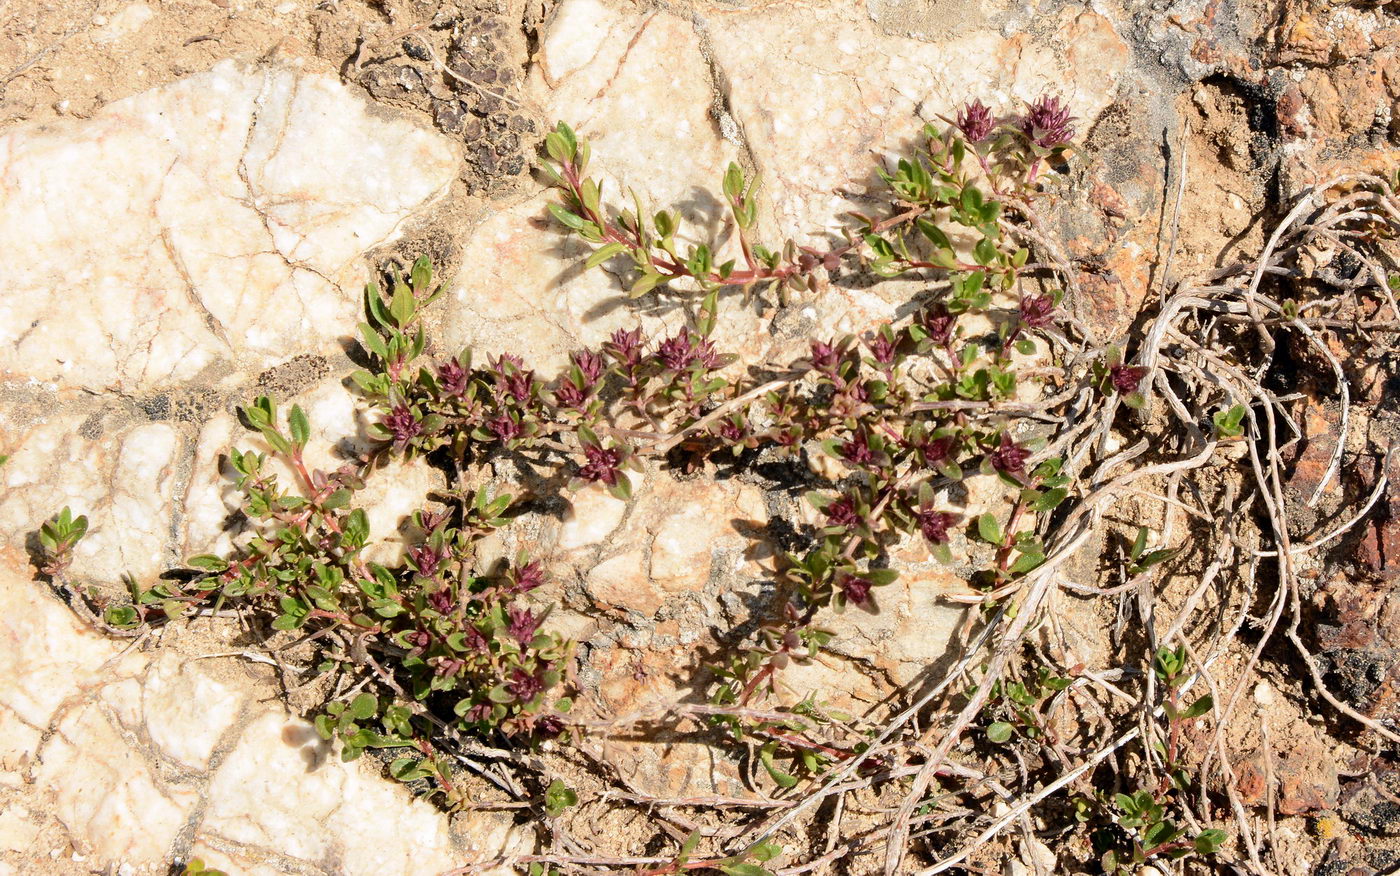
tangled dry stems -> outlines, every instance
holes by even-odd
[[[1213,729],[1198,773],[1198,794],[1182,814],[1196,826],[1213,824],[1211,796],[1225,797],[1245,854],[1233,863],[1257,875],[1281,871],[1264,863],[1259,828],[1240,798],[1226,743],[1242,693],[1258,680],[1258,661],[1281,629],[1311,679],[1311,690],[1343,716],[1391,743],[1400,741],[1397,732],[1345,703],[1329,690],[1299,631],[1302,614],[1296,560],[1337,540],[1363,520],[1386,490],[1385,475],[1345,521],[1310,541],[1295,544],[1287,523],[1283,453],[1301,434],[1287,407],[1299,395],[1279,396],[1261,383],[1272,364],[1277,329],[1294,330],[1332,367],[1342,426],[1325,474],[1307,501],[1314,505],[1337,474],[1347,436],[1351,395],[1344,369],[1318,332],[1349,332],[1376,344],[1375,334],[1400,332],[1400,319],[1385,267],[1374,253],[1352,243],[1357,226],[1372,222],[1400,232],[1400,203],[1384,178],[1350,174],[1310,189],[1275,228],[1260,258],[1219,270],[1204,284],[1183,280],[1148,311],[1133,333],[1142,339],[1134,361],[1153,375],[1143,419],[1168,418],[1149,462],[1132,465],[1150,454],[1146,439],[1114,454],[1104,454],[1118,414],[1119,398],[1082,390],[1034,406],[1058,428],[1041,456],[1064,454],[1086,492],[1045,534],[1047,562],[1012,587],[979,598],[1000,604],[943,678],[880,727],[867,752],[913,765],[861,779],[856,760],[833,771],[796,801],[666,800],[633,793],[625,799],[654,806],[765,808],[774,814],[729,838],[726,850],[739,855],[791,827],[833,797],[840,799],[889,778],[915,777],[889,823],[858,838],[843,838],[837,818],[831,829],[832,848],[808,862],[774,871],[783,876],[823,870],[850,853],[882,843],[886,874],[900,873],[918,807],[939,770],[985,781],[985,774],[949,756],[980,710],[991,687],[1036,630],[1047,630],[1062,654],[1073,650],[1054,619],[1058,600],[1095,595],[1132,599],[1146,623],[1148,653],[1176,642],[1186,646],[1196,667],[1183,689],[1203,685],[1213,693]],[[1099,589],[1066,578],[1062,566],[1102,528],[1116,506],[1128,499],[1151,499],[1162,506],[1163,543],[1172,544],[1182,512],[1206,524],[1210,537],[1199,549],[1210,560],[1179,610],[1167,616],[1166,631],[1157,635],[1161,569],[1152,569],[1113,589]],[[1070,692],[1099,687],[1139,716],[1135,725],[1099,748],[1065,756],[1058,780],[1006,794],[1005,808],[970,838],[916,873],[926,876],[951,870],[1017,824],[1029,836],[1034,828],[1026,817],[1049,798],[1070,789],[1132,742],[1159,734],[1163,709],[1150,681],[1137,698],[1106,681],[1124,668],[1082,669]],[[1265,277],[1318,281],[1290,265],[1300,251],[1320,241],[1344,250],[1365,267],[1368,282],[1332,282],[1335,295],[1312,299],[1293,311],[1260,289]],[[1183,492],[1200,497],[1191,477],[1212,467],[1234,464],[1201,425],[1221,403],[1246,405],[1249,437],[1227,445],[1246,454],[1250,479],[1241,495],[1229,484],[1212,508],[1181,500]],[[1210,671],[1247,624],[1259,630],[1258,640],[1227,689]],[[1328,317],[1365,288],[1380,291],[1393,318],[1362,321]],[[591,858],[545,856],[538,859],[584,867],[643,867],[667,864],[672,858]],[[1075,362],[1101,355],[1107,343],[1078,322],[1064,352]],[[1230,600],[1228,624],[1201,617],[1206,593],[1219,593],[1234,575],[1241,579]],[[1217,340],[1223,331],[1239,326],[1255,327],[1261,341],[1246,359],[1239,344],[1226,354]],[[1272,595],[1262,618],[1249,612],[1261,589],[1261,562],[1275,559]],[[978,691],[955,713],[930,712],[929,707],[970,681]],[[1045,253],[1072,288],[1073,272],[1054,251]],[[1264,531],[1240,508],[1261,508]],[[1165,347],[1185,349],[1164,369]],[[1357,189],[1333,201],[1326,198],[1344,185]],[[1145,744],[1146,769],[1154,769],[1155,750]],[[1280,446],[1277,437],[1285,425],[1294,438]],[[931,722],[921,733],[910,729],[920,717]],[[1154,484],[1161,492],[1144,492],[1140,483]]]

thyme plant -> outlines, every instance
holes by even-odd
[[[593,245],[585,265],[624,264],[628,297],[672,294],[689,308],[689,324],[664,337],[622,328],[601,345],[575,350],[564,373],[544,376],[513,354],[428,356],[422,315],[442,291],[426,258],[394,276],[388,289],[368,286],[359,340],[370,365],[352,375],[379,443],[372,453],[328,473],[305,464],[311,428],[304,410],[262,396],[240,411],[261,444],[229,455],[252,531],[229,556],[193,556],[189,582],[134,589],[130,602],[97,605],[108,627],[128,630],[210,606],[233,606],[266,617],[276,631],[340,645],[320,668],[352,674],[356,693],[326,703],[314,721],[323,738],[338,740],[347,761],[374,747],[404,749],[389,771],[458,807],[468,803],[450,755],[464,738],[525,747],[590,731],[572,718],[574,643],[548,629],[549,608],[531,602],[546,578],[541,558],[524,556],[486,568],[476,564],[475,544],[526,510],[520,497],[491,491],[487,465],[506,454],[529,454],[558,472],[570,491],[595,483],[623,500],[631,496],[630,472],[667,464],[683,443],[689,465],[747,454],[826,455],[836,462],[837,477],[806,496],[823,523],[805,544],[782,555],[771,611],[745,645],[705,669],[711,723],[757,759],[781,788],[850,761],[868,773],[889,767],[861,741],[832,731],[839,718],[811,697],[790,708],[774,702],[775,680],[790,663],[812,660],[832,639],[823,624],[832,611],[880,609],[880,590],[898,577],[885,560],[895,542],[918,538],[934,556],[949,562],[954,535],[966,532],[986,562],[971,579],[990,607],[1047,558],[1042,525],[1076,489],[1058,449],[1027,436],[1025,396],[1063,390],[1065,370],[1026,367],[1027,358],[1073,355],[1060,289],[1044,281],[1017,229],[1071,153],[1074,120],[1058,98],[1048,97],[1000,119],[978,100],[924,132],[924,147],[881,170],[889,205],[878,215],[856,215],[844,242],[829,248],[763,242],[758,231],[760,180],[731,164],[720,185],[737,239],[732,258],[718,240],[682,247],[677,210],[651,211],[634,192],[615,208],[589,170],[590,147],[562,122],[545,139],[542,170],[560,193],[550,211],[562,228]],[[718,335],[727,288],[785,303],[842,273],[919,277],[932,284],[908,317],[880,324],[861,336],[811,337],[808,352],[771,377],[735,377]],[[392,563],[365,557],[372,536],[360,492],[386,460],[429,455],[464,475],[412,515],[417,541]],[[1069,681],[1044,672],[1037,680],[999,686],[981,722],[990,743],[1045,734],[1038,704]],[[1145,372],[1114,349],[1087,364],[1092,391],[1136,406]],[[947,486],[979,472],[1003,485],[1009,510],[970,518],[946,499]],[[43,529],[48,572],[62,580],[85,521],[66,510]],[[552,817],[578,800],[571,789],[541,782],[537,801]],[[762,844],[757,864],[744,855],[707,861],[725,872],[757,874],[776,848]],[[1174,827],[1139,843],[1175,852],[1191,845]],[[1132,797],[1116,805],[1139,818],[1151,803]],[[695,869],[691,841],[671,870]]]

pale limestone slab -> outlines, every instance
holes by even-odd
[[[147,672],[139,691],[140,727],[153,746],[164,756],[189,769],[203,770],[209,767],[211,759],[224,736],[239,719],[250,698],[250,692],[215,679],[192,662],[173,654],[164,654]]]
[[[7,808],[0,811],[0,852],[26,852],[37,838],[42,826],[18,808]]]
[[[0,471],[0,537],[15,546],[24,545],[30,533],[64,505],[89,518],[89,535],[74,549],[74,574],[115,583],[125,571],[142,579],[151,579],[168,567],[172,501],[177,482],[182,441],[178,432],[166,423],[151,423],[106,431],[94,440],[83,436],[82,425],[87,418],[80,415],[57,415],[32,424],[10,451],[11,459]],[[0,409],[0,423],[9,418]]]
[[[613,496],[600,485],[589,485],[572,494],[558,537],[557,548],[567,554],[585,549],[596,551],[610,534],[620,526],[626,514],[629,503]],[[635,494],[645,480],[639,473],[629,474]]]
[[[225,457],[232,449],[243,450],[250,446],[252,437],[230,414],[219,414],[207,421],[201,429],[196,443],[188,481],[181,507],[183,525],[179,541],[180,554],[186,559],[201,553],[228,554],[234,547],[236,532],[229,525],[233,515],[239,507],[240,496],[236,483],[236,473]]]
[[[176,422],[144,422],[139,406],[152,389],[231,390],[296,352],[333,351],[339,339],[354,333],[365,274],[360,254],[396,236],[402,223],[438,198],[456,174],[457,150],[448,140],[371,107],[332,77],[287,67],[223,61],[205,73],[111,104],[86,121],[16,126],[0,134],[0,239],[27,257],[13,265],[0,306],[0,377],[34,402],[0,407],[0,451],[12,456],[0,473],[0,540],[23,546],[42,521],[65,505],[89,517],[92,532],[76,550],[74,576],[113,584],[126,572],[145,582],[192,553],[230,547],[225,525],[237,505],[230,484],[214,463],[231,443],[247,440],[231,416],[216,415],[192,442]],[[351,435],[351,450],[366,444],[350,395],[331,382],[307,399],[326,451]]]
[[[878,189],[875,161],[906,153],[921,140],[920,130],[927,121],[943,127],[939,116],[952,117],[963,102],[978,97],[998,112],[1014,114],[1043,93],[1058,93],[1068,100],[1084,132],[1112,100],[1129,61],[1129,49],[1108,20],[1095,12],[1065,10],[1048,36],[979,30],[936,43],[885,34],[858,2],[825,3],[778,3],[747,10],[713,6],[702,15],[711,34],[712,57],[727,76],[730,109],[767,181],[768,230],[814,244],[843,228],[842,213],[861,207],[836,191],[844,188]]]
[[[716,94],[697,28],[683,16],[593,0],[566,0],[555,13],[527,85],[548,119],[564,120],[593,145],[589,173],[604,180],[604,199],[615,206],[630,206],[629,188],[636,191],[648,213],[677,207],[688,225],[705,231],[679,235],[684,246],[724,231],[724,209],[715,197],[726,165],[741,156],[737,145],[721,136],[709,113]],[[449,350],[472,343],[492,352],[506,350],[526,357],[530,365],[550,377],[567,365],[566,353],[583,345],[598,345],[615,329],[635,325],[639,313],[623,303],[618,279],[605,271],[581,269],[590,248],[575,238],[565,239],[546,210],[558,193],[542,191],[485,217],[467,239],[462,261],[472,269],[461,273],[451,292],[452,308],[444,315],[443,338]],[[683,323],[683,313],[645,313],[648,332],[676,331]],[[736,255],[730,240],[719,261]]]
[[[637,8],[610,0],[562,0],[547,23],[527,87],[547,118],[565,120],[594,147],[589,173],[602,181],[605,202],[630,208],[627,189],[638,191],[648,212],[675,206],[684,218],[683,246],[700,238],[720,243],[718,262],[737,254],[731,222],[716,196],[725,166],[735,159],[764,175],[756,239],[777,247],[787,238],[819,246],[839,241],[851,210],[869,210],[869,204],[848,196],[878,189],[877,162],[909,152],[925,123],[953,114],[962,102],[977,96],[1010,114],[1044,92],[1066,97],[1085,132],[1114,97],[1130,62],[1128,47],[1109,20],[1095,11],[1067,10],[1035,33],[968,28],[953,38],[932,42],[887,34],[861,2],[818,3],[708,4],[686,13]],[[583,270],[589,246],[563,233],[546,211],[559,194],[545,190],[488,215],[469,234],[451,308],[443,317],[445,346],[479,345],[487,352],[515,352],[550,377],[566,365],[568,350],[599,343],[615,329],[642,323],[650,339],[679,327],[685,314],[663,302],[625,303],[619,278],[607,271],[626,268],[622,257],[600,270]],[[858,289],[834,287],[805,297],[800,319],[811,333],[823,336],[868,331],[909,299],[913,286],[896,282]],[[805,351],[761,329],[753,312],[726,299],[720,345],[740,352],[747,362],[788,361]]]
[[[108,105],[86,121],[16,126],[0,134],[0,239],[26,257],[11,264],[7,294],[0,302],[0,370],[90,389],[132,390],[227,377],[231,364],[255,371],[285,357],[288,351],[326,346],[353,331],[364,274],[358,255],[393,238],[405,219],[444,192],[456,172],[457,154],[447,139],[373,110],[330,76],[270,65],[248,66],[227,59],[206,72]]]
[[[90,632],[70,609],[41,590],[42,586],[29,579],[21,552],[11,549],[0,549],[0,674],[0,716],[9,716],[15,723],[41,732],[47,729],[66,703],[86,700],[106,683],[138,676],[148,662],[141,653],[118,658],[120,644]],[[24,744],[7,734],[0,738],[0,756],[12,762],[33,751],[13,748],[14,743]]]
[[[196,805],[200,796],[193,785],[163,781],[153,768],[97,708],[89,707],[75,711],[58,725],[57,731],[42,751],[34,779],[53,795],[55,816],[65,825],[78,851],[109,861],[158,861],[166,856],[170,843]]]
[[[29,575],[18,552],[6,548],[0,556],[0,784],[7,802],[37,816],[0,823],[0,842],[12,850],[32,842],[40,815],[56,819],[74,852],[96,871],[122,865],[153,873],[168,865],[177,839],[193,830],[194,854],[204,854],[207,863],[238,862],[229,872],[288,873],[288,865],[348,874],[433,873],[458,867],[474,858],[529,851],[531,834],[489,814],[460,818],[453,834],[446,815],[384,778],[370,763],[342,763],[306,722],[287,717],[251,677],[214,674],[209,664],[172,651],[145,652],[91,631]]]
[[[409,800],[407,792],[355,765],[343,766],[307,723],[270,712],[253,721],[217,773],[209,789],[209,805],[196,841],[216,849],[230,841],[238,847],[274,848],[280,856],[349,874],[435,873],[452,868],[457,860],[444,816],[427,803]],[[506,845],[518,851],[524,836],[519,831],[496,831],[490,835],[496,848]],[[394,813],[390,820],[379,816],[384,812]]]
[[[572,506],[558,532],[556,562],[583,576],[586,593],[601,607],[651,619],[662,608],[715,590],[718,576],[760,577],[763,573],[754,558],[763,555],[760,532],[769,520],[759,488],[736,481],[676,481],[669,476],[655,473],[645,480],[634,476],[633,501],[625,504],[594,486],[572,496]]]

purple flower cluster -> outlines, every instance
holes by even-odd
[[[1036,296],[1029,296],[1022,298],[1019,308],[1020,318],[1025,325],[1034,328],[1044,328],[1052,323],[1055,306],[1053,297],[1049,293]]]
[[[854,465],[868,465],[876,461],[876,455],[869,445],[867,435],[863,432],[856,432],[851,439],[839,445],[837,449],[841,456]]]
[[[834,372],[840,360],[840,353],[834,346],[818,341],[812,341],[810,348],[810,357],[813,367],[819,372],[829,375]]]
[[[858,524],[860,519],[856,509],[854,500],[849,496],[844,496],[829,503],[825,510],[828,524],[834,526],[841,526],[849,529],[854,527]]]
[[[697,362],[706,370],[718,367],[719,359],[712,342],[706,339],[693,337],[687,328],[683,327],[678,334],[661,342],[656,354],[658,359],[666,368],[677,371],[684,370]]]
[[[922,312],[920,322],[922,327],[932,342],[941,347],[948,347],[951,341],[953,329],[956,319],[947,309],[943,303],[937,302]]]
[[[1147,375],[1147,369],[1135,366],[1129,366],[1121,363],[1111,366],[1109,374],[1110,383],[1118,392],[1126,395],[1137,390],[1142,380]]]
[[[1030,455],[1030,451],[1013,440],[1008,433],[1003,432],[998,447],[988,454],[988,458],[993,468],[998,471],[1009,474],[1015,474],[1023,471],[1025,463]]]
[[[867,606],[870,602],[870,596],[873,585],[871,581],[865,578],[852,575],[844,575],[840,581],[840,588],[847,601],[858,606]]]
[[[389,432],[396,447],[401,449],[405,446],[422,432],[422,424],[411,408],[404,404],[399,404],[392,409],[382,422],[383,427]]]
[[[409,558],[420,574],[426,577],[433,577],[446,557],[446,553],[425,544],[409,549]]]
[[[975,99],[960,108],[957,116],[956,125],[968,142],[974,144],[982,142],[990,137],[995,127],[995,122],[989,108],[982,103],[980,99]]]
[[[528,644],[534,637],[543,619],[534,615],[529,608],[511,606],[508,610],[509,621],[508,632],[522,644]]]
[[[614,332],[608,342],[604,344],[604,350],[617,361],[629,370],[636,367],[640,364],[642,348],[642,337],[640,328],[636,328],[629,331],[619,329]]]
[[[536,589],[544,584],[544,574],[542,564],[538,561],[532,561],[513,570],[512,583],[510,589],[512,593],[521,594]]]
[[[579,476],[588,482],[601,482],[610,487],[618,483],[619,469],[622,459],[622,452],[615,448],[605,448],[597,446],[585,446],[584,451],[587,462],[580,469]]]
[[[524,431],[522,425],[508,413],[504,411],[487,424],[488,429],[503,442],[508,442],[520,437]]]
[[[439,366],[437,376],[438,384],[446,396],[455,398],[461,396],[465,391],[471,376],[456,359],[450,359]]]
[[[958,518],[951,513],[936,511],[926,508],[921,508],[916,513],[916,518],[921,534],[932,544],[938,545],[947,543],[949,539],[949,529],[957,523]]]
[[[1021,120],[1021,129],[1032,142],[1044,148],[1052,148],[1068,144],[1076,134],[1072,123],[1077,119],[1070,115],[1070,108],[1057,96],[1045,95],[1030,105]]]
[[[877,333],[867,344],[875,361],[881,365],[889,365],[895,360],[897,349],[897,342],[881,333]]]
[[[594,384],[601,378],[607,366],[603,358],[599,355],[587,350],[572,353],[571,358],[573,362],[579,369],[584,379],[586,384]]]

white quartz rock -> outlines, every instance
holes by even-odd
[[[296,350],[323,347],[354,331],[364,274],[359,255],[394,238],[405,219],[444,192],[457,171],[457,153],[447,139],[375,110],[331,77],[279,66],[250,66],[227,59],[206,72],[108,105],[88,120],[18,125],[0,134],[0,236],[10,253],[6,293],[0,300],[0,370],[66,385],[128,391],[223,376],[231,363],[256,372]]]

